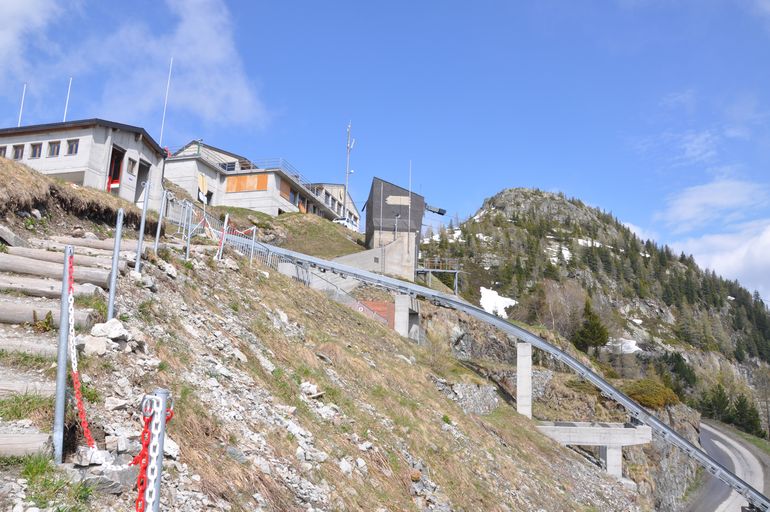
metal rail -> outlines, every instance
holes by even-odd
[[[422,297],[437,305],[457,310],[472,316],[546,352],[601,390],[604,395],[622,405],[632,417],[641,423],[650,426],[654,434],[665,442],[681,449],[711,474],[722,481],[745,498],[752,505],[762,511],[770,511],[770,500],[705,452],[693,444],[629,397],[614,387],[577,359],[532,333],[466,302],[457,296],[449,295],[421,286],[342,264],[307,255],[256,241],[251,237],[228,233],[224,241],[244,254],[252,254],[269,267],[277,268],[279,262],[291,263],[309,273],[313,269],[352,278],[371,285],[415,297]],[[181,222],[181,211],[177,216],[171,207],[168,213],[169,220]],[[212,230],[222,232],[222,225],[209,226]],[[198,207],[187,203],[187,208],[194,211]],[[213,218],[213,224],[219,224]]]
[[[678,447],[686,453],[711,474],[722,481],[745,498],[752,505],[763,511],[770,511],[770,500],[765,496],[702,450],[691,443],[685,438],[633,400],[610,384],[577,359],[532,333],[468,303],[457,297],[438,292],[428,288],[338,263],[317,258],[274,246],[257,242],[256,250],[278,255],[281,259],[350,277],[374,286],[417,297],[423,297],[437,305],[454,309],[468,314],[548,353],[558,361],[568,366],[580,376],[600,389],[602,393],[623,406],[631,416],[643,424],[650,426],[653,432],[667,443]]]

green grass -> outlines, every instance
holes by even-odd
[[[83,512],[87,510],[86,504],[93,493],[92,489],[81,483],[72,483],[58,472],[50,459],[44,455],[37,454],[28,456],[20,459],[21,471],[21,476],[28,480],[27,499],[38,507],[52,507],[55,511],[68,512]]]
[[[11,421],[29,418],[36,413],[47,410],[53,411],[54,401],[53,397],[45,397],[33,394],[17,394],[7,398],[0,399],[0,415],[4,420]]]
[[[97,389],[92,385],[83,383],[81,386],[81,390],[83,398],[90,403],[94,403],[99,402],[101,398],[99,393]]]
[[[40,370],[44,370],[50,368],[55,362],[55,360],[41,355],[25,353],[26,352],[9,352],[4,350],[0,350],[0,362],[3,366],[21,369]]]
[[[95,295],[83,295],[75,297],[75,308],[83,308],[92,309],[97,313],[99,322],[105,321],[107,317],[107,312],[108,306],[106,301],[102,296],[94,294]]]
[[[645,407],[657,409],[680,402],[674,391],[657,381],[650,379],[640,379],[628,383],[621,386],[621,391]]]

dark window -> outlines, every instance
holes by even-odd
[[[60,141],[52,141],[54,142],[49,142],[49,146],[48,157],[55,157],[59,156],[60,150]]]
[[[227,172],[231,172],[235,171],[235,168],[236,162],[228,162],[226,163],[221,163],[219,164],[222,169]]]
[[[297,194],[295,190],[293,189],[290,190],[289,198],[289,202],[294,205],[296,205],[297,199]]]
[[[34,143],[32,144],[31,145],[31,153],[30,158],[40,158],[42,154],[42,143]]]
[[[0,146],[0,157],[5,157],[6,155],[6,146]]]
[[[15,160],[19,160],[23,158],[24,150],[24,145],[17,145],[13,146],[13,159]]]
[[[67,154],[69,155],[73,155],[77,154],[79,145],[79,139],[74,139],[72,140],[68,140],[67,143]]]

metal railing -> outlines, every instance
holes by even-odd
[[[549,354],[599,389],[604,395],[622,405],[634,420],[649,426],[655,435],[668,444],[678,447],[706,470],[745,498],[752,505],[763,511],[770,511],[770,500],[750,485],[633,400],[609,383],[579,360],[534,334],[466,302],[458,297],[446,294],[421,286],[382,275],[255,241],[248,248],[267,265],[277,269],[277,262],[291,263],[298,271],[302,269],[306,276],[316,275],[321,271],[349,277],[370,285],[414,297],[421,297],[439,306],[450,308],[468,314]],[[230,245],[234,242],[229,236],[225,240]]]
[[[192,238],[202,235],[221,241],[223,245],[248,258],[250,262],[257,261],[264,266],[286,274],[307,286],[315,286],[335,301],[347,306],[380,323],[387,324],[387,320],[373,310],[328,279],[319,271],[313,271],[309,266],[270,250],[269,246],[256,240],[254,228],[244,231],[239,231],[231,226],[225,227],[224,222],[190,201],[169,201],[166,207],[166,219],[168,223],[178,225],[177,233],[181,233],[185,242],[187,256],[189,256],[189,248]]]

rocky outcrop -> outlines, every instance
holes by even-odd
[[[683,498],[697,476],[697,463],[681,450],[666,443],[657,437],[653,437],[653,442],[642,447],[630,447],[625,450],[625,462],[630,471],[636,472],[637,482],[640,493],[649,496],[655,504],[655,510],[666,512],[677,512],[686,508]],[[699,432],[700,414],[682,403],[656,412],[658,417],[695,445],[700,447]]]

